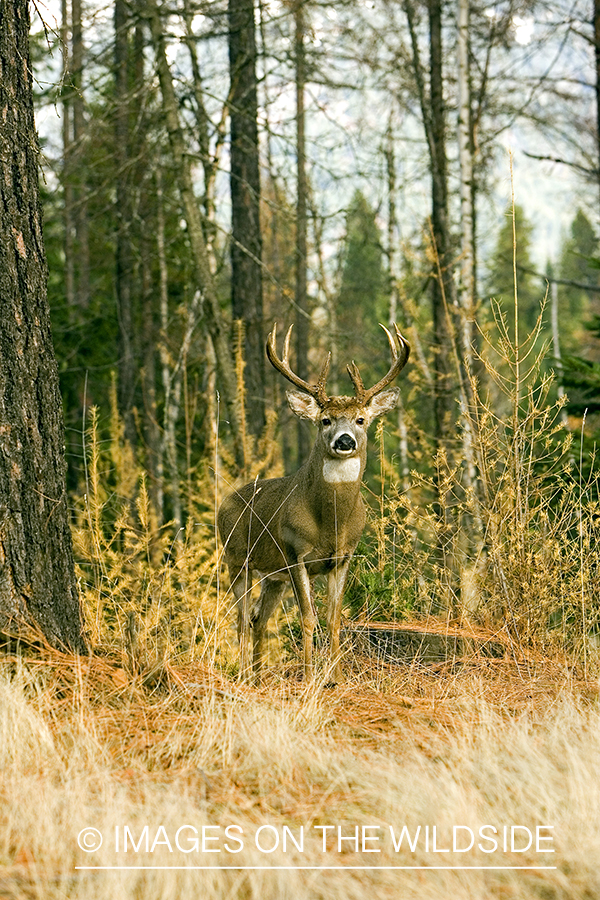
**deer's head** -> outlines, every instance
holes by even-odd
[[[329,396],[325,388],[331,360],[331,352],[327,356],[316,384],[307,383],[292,371],[289,362],[289,349],[292,327],[288,328],[281,359],[276,353],[276,325],[270,334],[267,343],[267,356],[273,366],[301,391],[286,391],[289,406],[298,417],[311,420],[319,429],[317,443],[324,455],[334,459],[341,459],[364,456],[366,449],[366,432],[369,425],[374,419],[398,405],[400,393],[398,388],[386,389],[406,364],[410,351],[410,346],[400,333],[398,327],[394,324],[394,336],[385,326],[381,326],[387,334],[392,356],[392,364],[386,375],[371,388],[366,389],[357,366],[353,362],[346,367],[355,390],[355,396]]]

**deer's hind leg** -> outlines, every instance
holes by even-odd
[[[253,629],[253,664],[255,677],[259,679],[264,665],[266,628],[269,620],[281,601],[287,584],[281,581],[271,581],[264,579],[260,596],[251,617],[251,622]]]

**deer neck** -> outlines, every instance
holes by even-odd
[[[322,477],[325,484],[334,486],[351,485],[359,485],[362,477],[364,466],[360,456],[355,456],[344,459],[325,457],[322,462]]]
[[[306,463],[298,472],[304,482],[306,489],[305,495],[311,505],[321,507],[331,502],[335,493],[339,501],[344,499],[352,506],[359,493],[366,462],[366,455],[364,451],[354,456],[345,458],[337,458],[323,452],[322,448],[314,446],[310,456]]]

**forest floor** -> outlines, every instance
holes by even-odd
[[[355,657],[347,662],[347,682],[334,688],[300,682],[296,666],[273,668],[260,688],[239,683],[207,665],[166,662],[137,675],[111,656],[71,657],[49,650],[28,658],[4,656],[0,685],[0,899],[41,898],[262,898],[381,898],[532,899],[600,897],[600,721],[598,683],[563,658],[521,649],[500,637],[505,653],[487,658],[479,652],[441,664],[401,666]]]

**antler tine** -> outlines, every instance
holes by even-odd
[[[364,384],[358,368],[353,360],[351,363],[347,365],[347,371],[354,386],[356,397],[360,402],[364,398],[365,392]]]
[[[283,361],[286,366],[289,366],[289,349],[293,324],[288,328],[284,341],[283,354]],[[276,324],[274,324],[273,332],[275,336],[276,330]],[[275,344],[275,337],[274,342]]]
[[[380,325],[386,333],[389,343],[393,362],[388,372],[379,382],[369,389],[365,391],[361,402],[366,403],[393,381],[404,367],[408,360],[410,352],[410,345],[401,334],[396,323],[394,323],[394,336],[384,325]]]
[[[323,364],[317,383],[315,396],[319,404],[323,405],[327,403],[329,399],[325,389],[331,362],[332,354],[329,352]]]
[[[291,333],[294,325],[290,326],[284,340],[283,357],[279,358],[276,348],[276,334],[277,328],[275,323],[272,331],[268,336],[266,350],[269,361],[290,382],[312,396],[320,403],[324,402],[328,399],[325,393],[325,383],[329,367],[331,353],[325,362],[317,385],[311,385],[293,372],[289,363],[289,352]]]

